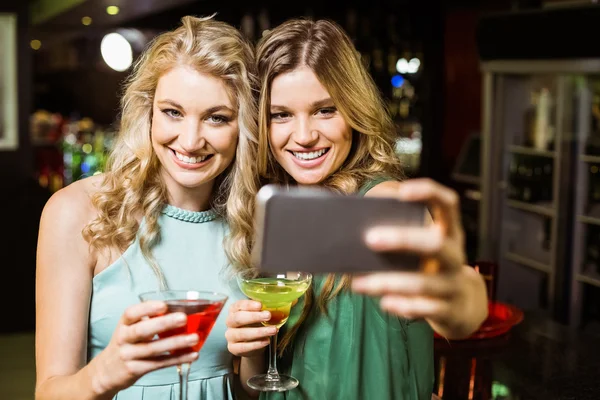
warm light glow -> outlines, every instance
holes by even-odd
[[[92,24],[92,18],[88,16],[84,16],[81,20],[82,24],[86,26],[88,26]]]
[[[92,145],[88,143],[85,143],[82,147],[83,152],[87,154],[90,154],[92,151]]]
[[[417,58],[413,58],[409,61],[405,58],[400,58],[396,64],[396,69],[399,73],[404,74],[413,74],[417,73],[421,65],[421,61]]]
[[[119,7],[115,6],[108,6],[106,10],[107,14],[112,15],[116,15],[118,14],[120,10]]]
[[[118,33],[110,33],[103,38],[101,44],[101,53],[104,60],[109,67],[116,71],[122,72],[128,69],[131,65],[133,61],[133,53],[131,45],[123,36]]]
[[[42,44],[40,40],[31,40],[30,45],[33,50],[38,50],[40,49]]]

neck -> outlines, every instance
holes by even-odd
[[[175,207],[190,211],[205,211],[211,209],[211,201],[213,190],[214,180],[194,188],[187,188],[177,185],[170,185],[178,187],[167,187],[168,195],[168,203]]]

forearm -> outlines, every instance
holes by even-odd
[[[252,377],[258,374],[266,373],[266,366],[265,353],[252,357],[241,357],[239,375],[241,383],[245,391],[252,397],[259,397],[260,392],[254,390],[247,385],[247,381]]]
[[[55,376],[47,379],[41,383],[36,387],[35,400],[111,400],[118,392],[105,389],[102,384],[97,371],[96,360],[92,360],[90,363],[73,375],[63,376]]]
[[[488,316],[488,302],[486,289],[484,281],[480,275],[472,268],[464,265],[457,279],[465,279],[469,283],[471,294],[470,299],[463,309],[459,310],[453,310],[446,318],[426,319],[436,333],[448,339],[462,339],[468,337],[478,329]]]

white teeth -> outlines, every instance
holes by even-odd
[[[321,157],[328,150],[326,149],[321,149],[321,150],[310,152],[292,152],[295,157],[302,160],[312,160]]]
[[[208,156],[209,155],[204,156],[192,157],[185,156],[177,152],[175,152],[177,158],[184,163],[193,164],[199,163],[205,160]]]

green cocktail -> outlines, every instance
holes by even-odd
[[[240,287],[243,293],[251,299],[262,303],[262,309],[271,312],[271,319],[262,323],[266,326],[276,326],[279,328],[286,323],[289,315],[292,303],[297,299],[303,295],[310,285],[310,281],[304,280],[294,280],[274,277],[276,278],[259,278],[240,281]]]
[[[270,312],[271,318],[262,324],[266,326],[274,326],[278,329],[287,322],[293,302],[303,295],[310,286],[312,279],[312,275],[307,273],[299,272],[275,273],[261,273],[249,270],[238,275],[238,283],[242,292],[251,299],[262,303],[262,309]],[[286,391],[294,388],[299,384],[298,380],[291,376],[279,374],[276,367],[277,334],[271,337],[270,347],[269,368],[267,374],[256,375],[248,380],[248,386],[258,391]]]

